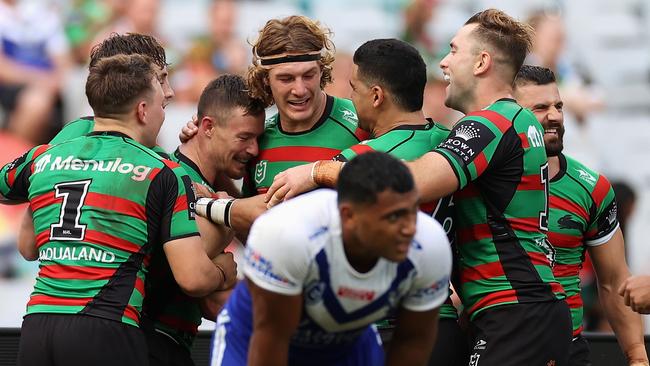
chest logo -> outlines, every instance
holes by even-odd
[[[543,147],[544,145],[543,140],[543,136],[538,129],[533,126],[529,126],[527,133],[528,138],[530,142],[530,145],[534,147]]]
[[[340,111],[342,114],[342,118],[343,118],[348,121],[355,124],[355,126],[358,122],[358,118],[356,113],[350,110],[346,109],[341,109]]]
[[[254,179],[257,184],[261,184],[264,180],[265,179],[268,162],[267,160],[263,160],[259,162],[258,162],[255,167],[255,174]]]
[[[571,219],[571,215],[567,214],[562,217],[557,221],[559,225],[560,229],[570,229],[581,230],[581,225],[578,221]]]
[[[596,178],[588,172],[582,169],[575,168],[579,175],[579,178],[583,180],[592,185],[595,185],[596,181]]]

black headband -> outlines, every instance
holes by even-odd
[[[288,55],[280,57],[267,59],[260,59],[260,64],[263,66],[267,66],[290,62],[299,62],[316,61],[321,59],[321,53],[317,53],[315,54]]]

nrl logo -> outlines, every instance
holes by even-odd
[[[268,160],[263,160],[256,164],[255,169],[255,175],[254,179],[257,184],[261,184],[262,181],[264,181],[266,174]]]
[[[346,109],[341,109],[340,111],[342,114],[342,118],[343,118],[350,122],[357,124],[358,122],[358,118],[356,113],[350,110]]]
[[[576,170],[579,174],[579,178],[583,180],[592,185],[594,185],[596,182],[596,178],[588,172],[582,169],[580,169],[576,168]]]

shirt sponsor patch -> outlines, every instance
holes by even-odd
[[[458,123],[451,132],[448,138],[439,145],[438,148],[445,149],[453,152],[461,158],[466,165],[472,162],[477,155],[495,138],[495,134],[486,126],[475,121],[468,120]]]

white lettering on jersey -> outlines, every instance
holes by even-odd
[[[101,160],[83,160],[75,158],[71,155],[65,158],[57,157],[51,162],[51,154],[47,154],[36,160],[34,174],[42,172],[49,166],[49,171],[61,170],[84,171],[116,172],[122,174],[133,174],[131,178],[135,181],[144,181],[153,168],[143,165],[136,165],[129,163],[122,163],[122,159],[118,158],[114,160],[107,161]]]

